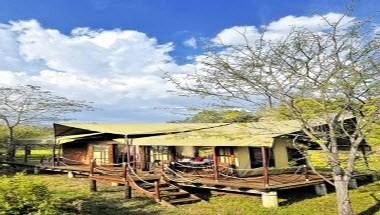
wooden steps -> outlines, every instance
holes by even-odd
[[[171,183],[166,181],[162,181],[159,185],[160,195],[161,198],[158,202],[163,205],[169,206],[173,206],[183,204],[187,204],[202,201],[200,198],[182,189],[174,184]],[[149,192],[154,192],[154,186],[150,185],[143,184],[139,184],[137,183],[140,187],[148,191]]]

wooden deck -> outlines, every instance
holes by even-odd
[[[281,174],[271,175],[269,177],[269,182],[266,187],[263,181],[263,176],[258,176],[242,178],[232,177],[221,177],[217,181],[211,177],[201,177],[191,174],[183,175],[183,177],[179,177],[173,174],[167,174],[163,175],[165,179],[180,186],[224,191],[259,194],[263,192],[282,190],[310,186],[324,183],[323,179],[317,175],[309,174],[307,178],[302,174],[285,173]],[[70,172],[77,175],[81,175],[90,176],[90,165],[67,165],[53,166],[50,164],[30,163],[26,164],[22,163],[1,162],[11,165],[21,166],[54,172],[60,172],[65,173]],[[101,170],[95,169],[94,175],[100,175],[99,179],[101,182],[101,176],[106,181],[113,181],[116,183],[124,184],[123,179],[118,175],[104,175]],[[155,173],[150,173],[146,171],[137,171],[138,175],[145,180],[157,180],[161,177],[161,173],[158,171]],[[121,171],[121,167],[111,167],[116,171]],[[364,175],[359,175],[356,177],[361,177]]]
[[[267,187],[263,182],[263,177],[261,176],[242,178],[237,178],[233,177],[229,178],[220,178],[217,182],[214,178],[200,177],[196,177],[192,175],[188,175],[183,177],[174,177],[170,176],[166,178],[171,181],[183,186],[192,187],[233,192],[259,194],[263,192],[290,189],[294,188],[303,187],[324,183],[324,180],[320,177],[316,175],[309,175],[307,181],[303,175],[297,174],[279,174],[277,175],[269,175],[269,183]]]

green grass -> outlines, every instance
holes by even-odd
[[[39,175],[27,175],[31,180],[41,182],[47,186],[52,193],[53,197],[60,199],[71,214],[76,214],[75,210],[81,208],[83,214],[98,214],[105,215],[110,214],[114,215],[125,214],[159,214],[182,215],[196,215],[200,214],[204,215],[213,214],[227,215],[259,214],[273,214],[277,215],[286,214],[336,214],[335,197],[335,193],[330,193],[326,196],[320,197],[315,196],[312,188],[297,189],[279,193],[281,207],[273,209],[269,209],[261,207],[261,197],[255,196],[214,192],[204,192],[199,194],[208,199],[208,202],[203,202],[171,208],[164,207],[145,197],[135,193],[135,196],[129,200],[123,199],[123,187],[112,187],[107,183],[98,185],[98,192],[94,193],[89,192],[88,178],[82,177],[69,179],[64,175],[57,175],[41,174]],[[374,212],[380,209],[380,202],[375,200],[371,195],[373,195],[380,200],[380,181],[373,183],[364,185],[355,190],[351,190],[350,193],[355,211],[359,214],[375,214],[380,215],[380,211]]]
[[[159,205],[147,198],[138,194],[131,200],[124,200],[122,187],[112,187],[108,184],[99,184],[99,192],[93,193],[89,192],[88,187],[89,180],[84,177],[81,178],[69,179],[64,175],[56,175],[42,174],[40,175],[28,175],[30,180],[39,181],[47,185],[52,194],[56,198],[61,199],[69,214],[75,214],[77,209],[81,209],[84,214],[98,214],[105,215],[110,214],[114,215],[125,214],[142,214],[199,215],[218,214],[223,215],[234,214],[238,215],[242,214],[272,214],[276,215],[289,214],[336,214],[336,204],[334,191],[323,197],[318,197],[314,195],[313,187],[302,189],[297,189],[279,193],[281,207],[274,209],[269,209],[261,207],[261,200],[260,196],[249,195],[231,194],[216,192],[204,192],[199,194],[209,201],[181,206],[174,208],[167,208]],[[350,191],[351,198],[355,212],[362,215],[367,214],[375,214],[380,215],[380,181],[365,185]],[[51,154],[51,150],[42,149],[40,150],[32,150],[31,159],[39,160],[40,156],[47,156]],[[23,160],[23,151],[17,151],[17,160]],[[372,162],[370,166],[375,166],[379,169],[379,162]],[[314,155],[317,161],[323,159],[317,155]]]

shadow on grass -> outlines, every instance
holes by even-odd
[[[195,195],[204,200],[209,201],[212,196],[213,196],[211,192],[211,190],[205,189],[195,188],[187,187],[183,187],[181,188],[189,192],[190,193]]]
[[[363,211],[357,215],[373,215],[380,211],[380,199],[379,199],[373,194],[371,194],[371,195],[376,202],[375,204],[364,211]]]
[[[78,214],[104,215],[106,214],[119,215],[126,215],[124,214],[133,215],[149,215],[158,214],[162,211],[156,207],[157,203],[146,198],[142,197],[135,197],[131,200],[122,201],[119,199],[114,199],[100,196],[96,195],[92,195],[94,196],[87,197],[68,199],[64,199],[63,204],[59,205],[61,210],[69,213]]]
[[[290,189],[278,192],[278,196],[280,199],[284,199],[284,200],[280,202],[280,206],[288,205],[303,201],[303,200],[321,197],[317,195],[315,191],[314,186],[308,186],[306,187],[305,187]],[[332,192],[334,190],[330,188],[332,187],[327,186],[328,190],[328,192]]]

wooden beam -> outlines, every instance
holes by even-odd
[[[133,168],[136,173],[137,167],[137,146],[133,146]],[[130,142],[131,146],[133,142],[133,139],[131,139]]]
[[[90,163],[90,167],[89,174],[91,177],[94,173],[95,163],[95,159],[91,159]]]
[[[140,170],[142,171],[146,169],[145,160],[145,151],[144,146],[137,146],[139,150],[139,154]]]
[[[25,145],[24,148],[24,163],[26,164],[28,161],[28,145]]]
[[[214,174],[214,178],[217,182],[219,177],[218,164],[217,151],[217,147],[213,147],[213,160],[214,166],[213,164]]]
[[[57,155],[55,155],[57,140],[56,139],[56,135],[54,138],[54,143],[52,151],[52,165],[54,168],[55,164],[55,156]]]
[[[59,162],[61,157],[62,157],[62,151],[61,153],[62,149],[62,144],[58,145],[58,156],[57,161],[58,161],[57,165],[59,166]]]
[[[125,135],[125,143],[126,149],[127,159],[127,163],[130,164],[130,156],[131,152],[130,149],[129,140],[127,135]]]
[[[268,163],[268,159],[266,151],[267,151],[265,147],[263,145],[261,148],[262,159],[263,169],[263,179],[264,187],[268,187],[269,185],[269,174]]]

